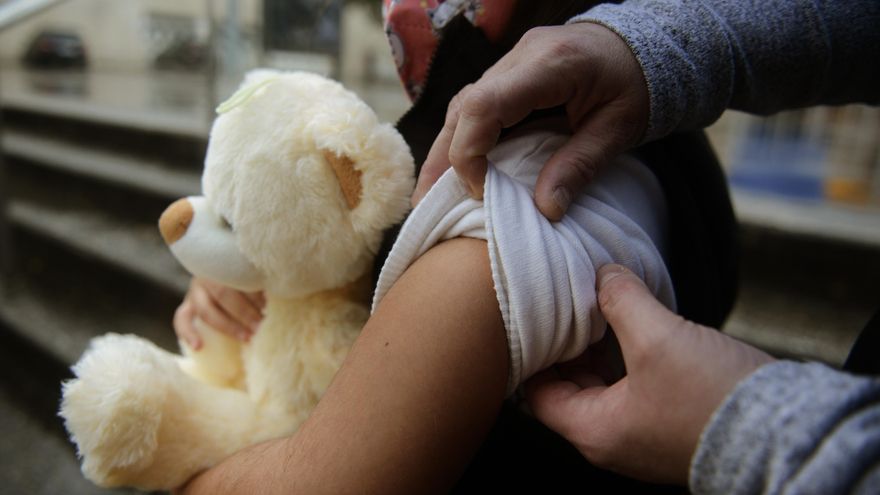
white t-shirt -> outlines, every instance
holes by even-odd
[[[490,154],[483,201],[472,200],[452,169],[444,173],[405,222],[381,272],[373,302],[374,309],[393,284],[418,257],[439,242],[460,236],[487,240],[494,286],[507,334],[511,368],[508,383],[508,394],[531,375],[553,364],[575,358],[604,335],[606,324],[598,309],[595,287],[596,273],[602,265],[613,262],[624,265],[640,276],[659,300],[674,311],[675,303],[672,283],[661,254],[665,247],[666,211],[664,195],[654,175],[634,157],[624,155],[604,167],[584,193],[574,199],[562,221],[550,223],[534,205],[534,186],[541,167],[569,136],[553,129],[554,123],[541,122],[541,127],[519,131],[501,143]]]

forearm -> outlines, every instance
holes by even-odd
[[[880,19],[880,4],[873,0],[798,1],[780,0],[745,2],[735,0],[628,0],[619,5],[600,5],[575,20],[598,22],[617,32],[630,46],[643,69],[650,94],[650,119],[647,139],[657,138],[677,129],[693,129],[707,125],[717,119],[727,107],[758,113],[769,113],[784,109],[813,105],[858,102],[877,103],[880,99],[876,85],[880,72],[880,65],[869,62],[877,58],[880,34],[876,27]]]
[[[238,454],[194,480],[187,488],[187,493],[439,493],[447,491],[488,432],[503,399],[508,370],[507,346],[503,326],[495,298],[485,242],[471,239],[455,239],[436,246],[414,263],[390,290],[374,313],[321,402],[295,436],[255,446]]]
[[[741,383],[717,410],[705,429],[692,463],[690,475],[691,490],[696,494],[807,493],[877,493],[880,476],[880,381],[839,372],[823,365],[780,361],[761,368]]]

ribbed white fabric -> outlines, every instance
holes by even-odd
[[[382,269],[373,302],[374,310],[390,288],[412,262],[438,242],[461,236],[487,240],[495,289],[507,333],[511,364],[508,393],[533,374],[555,363],[575,358],[604,334],[606,324],[598,309],[595,288],[596,272],[602,265],[613,262],[624,265],[640,276],[661,302],[674,310],[675,302],[672,284],[660,252],[665,243],[666,214],[663,193],[655,177],[645,166],[633,158],[625,156],[608,165],[585,192],[574,200],[561,222],[551,223],[534,206],[533,191],[539,169],[569,136],[556,131],[530,130],[505,140],[490,154],[483,201],[473,200],[451,169],[442,176],[408,218]]]

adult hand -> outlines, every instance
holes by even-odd
[[[265,298],[261,292],[247,293],[201,278],[193,277],[188,291],[182,303],[175,312],[173,324],[177,336],[187,342],[193,350],[201,349],[202,341],[194,322],[196,318],[225,334],[243,341],[249,340],[256,330],[262,318],[262,310],[265,305]]]
[[[594,23],[577,23],[570,25],[534,28],[526,33],[512,50],[487,71],[478,81],[464,88],[449,104],[445,124],[435,141],[423,165],[413,198],[413,204],[417,203],[451,164],[476,199],[481,199],[487,164],[486,155],[495,147],[501,130],[517,123],[534,110],[564,105],[573,134],[572,138],[550,158],[539,175],[536,187],[536,204],[540,211],[551,220],[559,220],[573,199],[607,160],[640,141],[647,127],[649,107],[647,87],[640,66],[625,42],[609,29]]]
[[[607,265],[599,271],[598,294],[600,308],[618,339],[628,375],[609,386],[600,376],[583,367],[558,367],[542,372],[527,383],[527,398],[537,418],[567,439],[593,464],[648,481],[687,484],[690,463],[701,433],[714,411],[737,383],[759,367],[773,360],[769,355],[712,329],[684,320],[661,305],[633,273],[618,265]]]

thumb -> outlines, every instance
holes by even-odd
[[[573,135],[548,161],[540,172],[536,185],[536,205],[543,215],[551,221],[557,221],[561,219],[573,199],[579,195],[600,169],[609,159],[618,155],[637,141],[637,136],[634,132],[635,127],[626,125],[616,105],[609,104],[597,108],[586,116]]]
[[[636,349],[651,348],[663,338],[662,330],[680,327],[684,320],[661,304],[635,274],[621,265],[611,264],[602,267],[598,273],[597,293],[600,310],[617,337],[625,360],[628,353]]]

